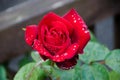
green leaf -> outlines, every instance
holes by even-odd
[[[31,53],[31,57],[32,57],[34,61],[38,62],[42,60],[42,59],[37,51],[32,51]]]
[[[52,75],[51,73],[52,80],[75,80],[74,78],[75,72],[75,70],[74,69],[66,70],[62,70],[57,68],[53,68],[52,71]]]
[[[82,66],[81,71],[81,75],[80,73],[81,79],[82,80],[109,80],[109,77],[107,69],[102,65],[95,63],[91,65],[88,65],[86,64]]]
[[[115,50],[111,51],[109,56],[106,58],[105,63],[106,65],[115,71],[119,73],[120,73],[120,49]]]
[[[81,66],[81,62],[79,59],[78,62],[74,68],[72,69],[67,70],[63,70],[59,68],[55,65],[56,66],[52,67],[52,72],[50,76],[52,77],[52,80],[81,80],[80,75],[81,69],[80,64]]]
[[[80,73],[81,79],[82,80],[95,80],[94,77],[94,75],[93,75],[91,67],[88,65],[86,64],[82,66],[81,71],[81,75]]]
[[[74,68],[74,71],[75,69],[74,76],[73,80],[82,80],[81,77],[81,69],[80,65],[78,65]]]
[[[94,34],[92,34],[94,33],[90,31],[90,35],[91,37],[90,41],[97,42],[98,42]]]
[[[52,73],[51,74],[52,80],[109,80],[109,74],[107,70],[103,65],[95,63],[94,63],[90,65],[84,64],[81,68],[80,65],[75,66],[75,68],[68,70],[63,70],[56,68],[56,67],[52,69]]]
[[[98,43],[94,42],[89,42],[85,48],[84,50],[84,54],[79,55],[80,59],[84,62],[86,63],[90,63],[96,61],[104,60],[106,56],[107,56],[109,52],[108,48],[107,48],[104,46]]]
[[[32,74],[29,76],[29,80],[44,80],[45,78],[45,74],[43,70],[39,67],[35,67],[35,66],[37,64],[35,63],[30,63],[26,65],[21,68],[17,73],[14,78],[14,80],[26,80],[27,75],[30,74]],[[34,66],[35,68],[34,69],[34,71],[33,68]],[[33,70],[32,73],[31,70]]]
[[[118,72],[112,71],[109,73],[110,79],[111,80],[120,80],[120,74],[116,73]]]
[[[5,68],[4,67],[0,65],[0,80],[7,80]]]

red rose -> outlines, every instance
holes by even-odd
[[[86,25],[83,20],[74,9],[72,9],[66,14],[62,17],[60,17],[54,13],[52,12],[49,13],[45,15],[38,25],[30,25],[26,27],[25,38],[26,42],[31,46],[33,47],[33,49],[37,50],[44,60],[45,59],[50,59],[55,62],[58,66],[59,67],[63,69],[68,69],[72,67],[77,63],[76,60],[78,56],[78,53],[83,53],[83,49],[87,43],[90,39],[90,34],[88,30]]]

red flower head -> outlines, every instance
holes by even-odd
[[[90,39],[90,34],[88,30],[86,25],[83,20],[74,9],[72,9],[66,14],[62,17],[60,17],[54,13],[52,12],[49,13],[45,15],[38,25],[30,25],[26,27],[25,37],[26,43],[33,47],[34,50],[37,50],[44,60],[47,59],[49,59],[53,61],[57,64],[57,66],[63,69],[69,69],[73,67],[77,62],[78,53],[83,53],[83,50],[85,46]]]

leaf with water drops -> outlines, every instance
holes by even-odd
[[[119,73],[120,73],[120,49],[115,50],[111,51],[109,56],[107,57],[105,61],[106,65],[115,71]]]
[[[96,61],[104,60],[106,56],[107,56],[109,52],[108,48],[96,42],[89,42],[85,48],[84,50],[84,54],[79,55],[80,58],[83,62],[88,63]]]
[[[107,69],[102,65],[100,64],[95,63],[91,65],[84,64],[81,68],[81,75],[80,73],[81,80],[109,80],[109,77]]]

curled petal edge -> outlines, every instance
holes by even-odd
[[[75,31],[77,35],[78,41],[79,46],[80,44],[79,48],[79,52],[82,53],[83,53],[83,50],[85,46],[90,39],[90,34],[89,30],[88,30],[86,25],[82,18],[79,16],[75,9],[71,9],[68,13],[63,16],[63,18],[64,18],[70,22],[70,24],[71,22],[74,27]]]
[[[26,27],[25,36],[25,40],[27,44],[31,46],[33,43],[35,38],[36,39],[37,38],[38,30],[38,26],[36,25],[30,25]]]

